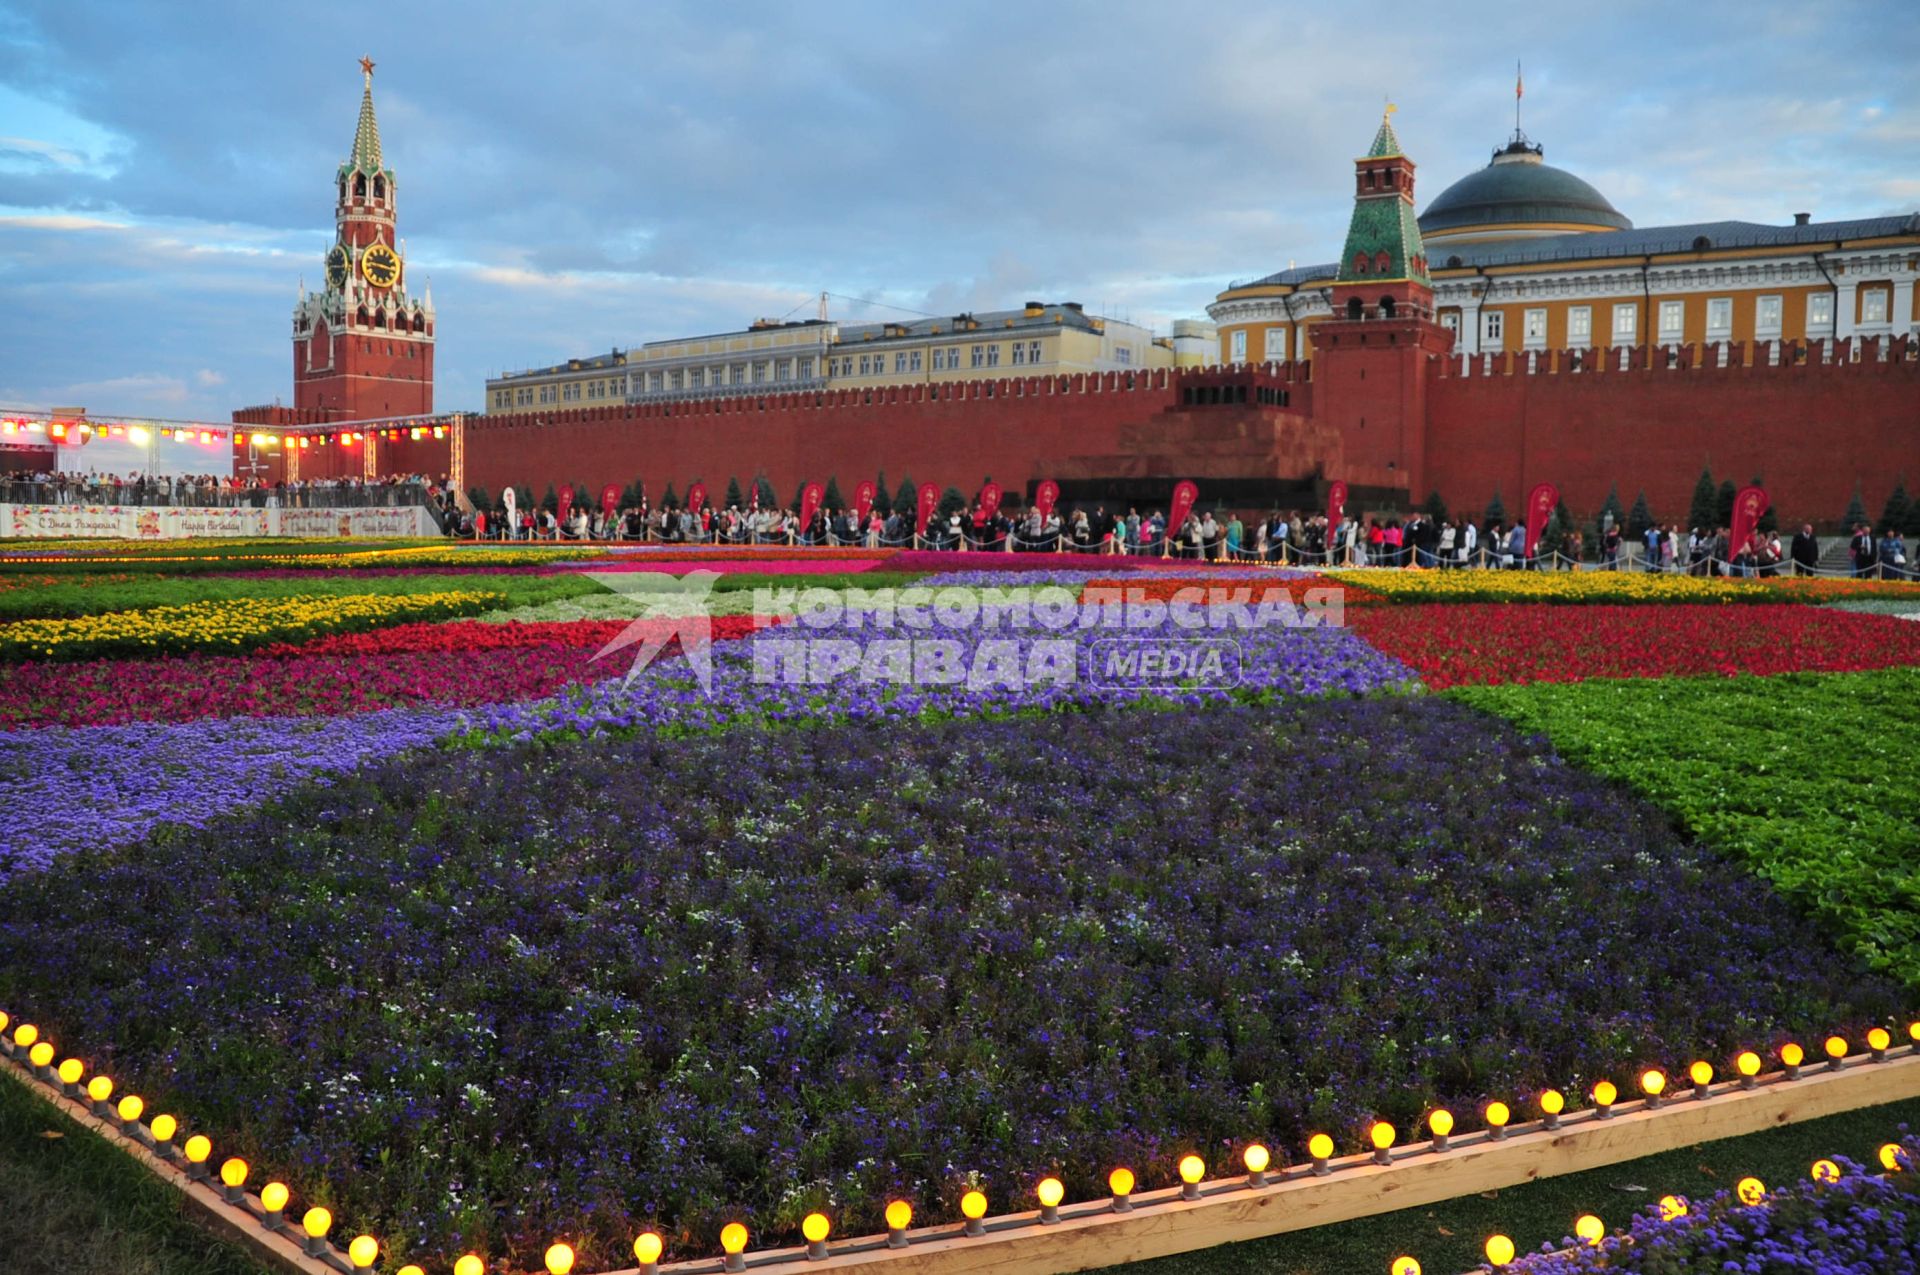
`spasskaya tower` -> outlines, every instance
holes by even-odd
[[[371,90],[374,62],[363,57],[364,89],[351,154],[336,172],[336,235],[324,259],[325,289],[309,293],[302,284],[293,324],[295,408],[320,412],[326,420],[360,420],[432,413],[435,324],[430,285],[417,297],[409,293],[403,242],[396,237],[397,179],[384,164]]]

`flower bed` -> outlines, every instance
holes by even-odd
[[[1252,579],[1238,577],[1142,574],[1132,578],[1090,578],[1084,581],[1082,598],[1091,600],[1121,591],[1125,598],[1161,602],[1184,598],[1199,603],[1228,602],[1257,605],[1265,598],[1303,603],[1307,590],[1331,590],[1351,602],[1375,600],[1375,596],[1361,586],[1320,573],[1294,570],[1264,572]]]
[[[250,657],[210,656],[152,660],[107,660],[0,667],[0,727],[113,725],[134,722],[182,722],[214,717],[294,715],[328,717],[413,705],[468,707],[549,696],[568,686],[623,674],[632,656],[596,661],[599,650],[630,627],[627,620],[573,624],[499,625],[471,621],[405,625],[361,634],[335,634],[298,644],[276,644]],[[712,623],[714,641],[738,639],[771,622],[730,615]],[[672,638],[673,622],[641,625]],[[663,655],[678,654],[679,641],[670,639]]]
[[[714,650],[712,694],[699,688],[683,664],[661,665],[627,686],[609,682],[574,689],[549,702],[478,709],[472,716],[476,732],[500,742],[551,734],[713,729],[728,726],[791,722],[841,722],[924,716],[1036,712],[1140,700],[1193,704],[1245,696],[1350,695],[1404,688],[1413,682],[1408,669],[1341,629],[1280,627],[1192,632],[1164,617],[1152,628],[1043,630],[979,626],[958,630],[890,628],[864,616],[823,626],[803,622]],[[1182,644],[1200,639],[1232,644],[1234,657],[1225,682],[1109,683],[1093,664],[1103,642]],[[890,642],[919,639],[953,643],[963,675],[955,682],[897,676],[911,669],[869,667]],[[813,681],[804,667],[793,681],[784,672],[805,663],[794,643],[850,642],[863,663],[824,681]],[[1066,663],[1034,676],[1035,662],[1059,644]]]
[[[106,578],[63,577],[55,584],[28,591],[0,593],[0,620],[69,618],[198,603],[250,599],[321,599],[354,595],[409,595],[480,588],[501,596],[502,605],[530,606],[563,599],[608,593],[605,587],[586,577],[544,577],[506,573],[446,573],[435,571],[403,578],[333,574],[282,579],[278,574],[239,577],[198,575],[190,578],[133,577],[106,584]],[[476,574],[490,574],[490,579],[474,580]]]
[[[101,1041],[123,1086],[224,1132],[220,1144],[386,1241],[393,1258],[432,1265],[470,1248],[529,1267],[552,1236],[567,1235],[589,1269],[614,1267],[639,1226],[659,1223],[676,1251],[709,1252],[719,1221],[744,1218],[756,1236],[787,1236],[805,1209],[831,1205],[838,1230],[876,1229],[881,1201],[899,1194],[926,1220],[946,1219],[967,1172],[1009,1195],[1056,1166],[1075,1197],[1097,1198],[1111,1164],[1135,1165],[1146,1187],[1166,1184],[1175,1152],[1198,1148],[1217,1172],[1246,1137],[1289,1151],[1323,1128],[1352,1150],[1369,1116],[1409,1126],[1436,1100],[1470,1112],[1480,1099],[1731,1051],[1891,1012],[1895,990],[1823,950],[1819,934],[1758,882],[1675,837],[1664,818],[1488,718],[1436,699],[1389,698],[1202,707],[1173,719],[1086,712],[1049,723],[960,721],[866,730],[595,741],[533,749],[417,753],[344,776],[202,833],[164,835],[121,857],[75,856],[0,889],[0,1002],[44,1006],[43,1031]]]
[[[650,572],[679,575],[695,571],[711,571],[723,574],[749,574],[767,576],[856,574],[884,567],[890,571],[895,569],[891,561],[875,556],[860,559],[841,557],[780,559],[720,557],[658,557],[636,555],[625,558],[553,565],[542,569],[554,572],[583,572],[605,573]]]
[[[501,594],[476,591],[451,591],[404,595],[358,595],[210,601],[92,615],[69,619],[28,619],[0,625],[0,661],[78,659],[108,655],[175,653],[206,650],[232,651],[405,620],[475,614],[503,600]]]
[[[1580,608],[1502,603],[1359,608],[1346,619],[1361,637],[1414,668],[1428,686],[1437,689],[1459,685],[1578,681],[1590,678],[1644,678],[1853,671],[1920,665],[1920,626],[1885,617],[1794,605],[1754,605],[1730,615],[1724,607],[1681,604],[1655,608],[1601,604]]]
[[[1839,1176],[1828,1182],[1810,1177],[1775,1188],[1751,1205],[1730,1189],[1705,1200],[1689,1201],[1686,1213],[1666,1220],[1653,1208],[1637,1216],[1628,1232],[1611,1236],[1597,1246],[1571,1244],[1560,1252],[1522,1257],[1505,1268],[1516,1275],[1594,1275],[1612,1271],[1627,1275],[1679,1275],[1694,1272],[1831,1272],[1835,1275],[1910,1275],[1920,1268],[1920,1176],[1911,1170],[1920,1165],[1920,1139],[1909,1136],[1894,1145],[1897,1171],[1871,1173],[1844,1157],[1834,1161]]]
[[[1368,569],[1335,571],[1327,573],[1346,583],[1362,586],[1394,602],[1478,602],[1531,601],[1561,603],[1721,603],[1816,602],[1850,597],[1891,596],[1920,598],[1920,583],[1839,579],[1743,579],[1634,572],[1579,571],[1439,570]]]
[[[1768,678],[1594,681],[1578,684],[1462,688],[1447,694],[1512,719],[1525,730],[1543,732],[1568,758],[1650,796],[1697,836],[1731,852],[1820,919],[1841,946],[1920,988],[1920,833],[1908,777],[1920,752],[1920,669],[1896,669],[1858,674],[1791,674]]]

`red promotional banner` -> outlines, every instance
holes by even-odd
[[[876,497],[876,485],[871,479],[860,483],[856,486],[854,506],[856,515],[856,526],[864,528]]]
[[[934,512],[939,496],[939,490],[936,484],[929,482],[921,486],[918,493],[916,532],[924,537],[928,523]]]
[[[690,513],[697,516],[705,506],[707,494],[707,490],[704,483],[696,482],[688,489],[687,498],[687,508]]]
[[[1197,500],[1198,492],[1197,486],[1189,480],[1182,480],[1173,488],[1172,503],[1167,524],[1167,533],[1170,538],[1178,535]]]
[[[618,508],[621,489],[617,484],[610,483],[604,486],[600,494],[600,503],[603,516],[612,517]]]
[[[1043,520],[1051,514],[1059,498],[1059,485],[1053,480],[1042,480],[1036,487],[1034,504]]]
[[[1739,491],[1734,502],[1733,520],[1729,542],[1729,553],[1736,556],[1744,549],[1757,528],[1760,520],[1770,506],[1770,498],[1763,488],[1756,486],[1749,486]]]
[[[990,522],[996,514],[1002,501],[1003,493],[999,485],[990,481],[981,486],[978,501],[983,520]]]
[[[574,500],[574,493],[570,484],[561,488],[557,497],[557,521],[564,526],[568,519]]]
[[[801,533],[805,534],[811,526],[812,521],[824,498],[824,487],[816,482],[806,484],[803,490],[799,518]]]
[[[1541,483],[1535,487],[1528,498],[1526,551],[1529,557],[1534,556],[1540,538],[1561,496],[1557,489],[1552,483]]]
[[[1329,529],[1339,524],[1344,516],[1344,511],[1348,496],[1348,485],[1343,481],[1335,481],[1329,485],[1328,498],[1327,518]]]

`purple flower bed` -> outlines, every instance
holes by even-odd
[[[1265,567],[1233,567],[1197,568],[1191,564],[1153,562],[1112,570],[1113,559],[1101,559],[1105,565],[1063,566],[1048,570],[1013,570],[974,569],[934,574],[923,582],[926,587],[965,586],[1030,587],[1051,585],[1079,589],[1092,579],[1111,579],[1123,576],[1206,578],[1220,577],[1223,583],[1243,583],[1248,579],[1280,581],[1312,577],[1314,572],[1295,568]]]
[[[396,709],[343,718],[271,717],[91,727],[56,727],[0,732],[0,881],[27,868],[42,867],[66,852],[107,847],[135,840],[164,823],[198,827],[224,821],[307,780],[442,738],[455,726],[460,714],[449,709]]]
[[[393,1258],[430,1264],[472,1247],[531,1266],[553,1235],[568,1236],[589,1269],[615,1266],[636,1228],[660,1224],[677,1253],[710,1253],[719,1222],[742,1216],[757,1236],[789,1236],[805,1208],[830,1205],[843,1232],[876,1227],[882,1201],[901,1193],[924,1219],[950,1218],[963,1173],[981,1172],[997,1205],[1017,1206],[1038,1171],[1057,1167],[1076,1196],[1097,1198],[1114,1163],[1163,1185],[1177,1153],[1196,1149],[1228,1173],[1235,1142],[1257,1136],[1287,1154],[1324,1129],[1352,1150],[1371,1115],[1410,1127],[1436,1100],[1467,1113],[1481,1100],[1770,1045],[1786,1032],[1853,1031],[1897,1006],[1898,991],[1850,963],[1763,884],[1675,835],[1663,813],[1560,761],[1541,741],[1449,701],[1389,696],[1198,707],[1179,716],[1092,711],[1039,720],[896,722],[873,728],[604,739],[511,749],[432,750],[374,763],[203,831],[159,834],[120,854],[71,855],[0,886],[0,1003],[85,1046],[130,1089],[215,1131],[217,1145],[330,1205],[343,1227],[388,1236]]]
[[[1570,1246],[1562,1251],[1519,1258],[1505,1269],[1517,1275],[1676,1275],[1683,1272],[1726,1272],[1741,1273],[1806,1272],[1810,1275],[1913,1275],[1920,1270],[1920,1180],[1912,1170],[1920,1163],[1920,1138],[1903,1137],[1905,1162],[1900,1173],[1870,1173],[1850,1160],[1835,1158],[1842,1175],[1833,1183],[1801,1179],[1769,1192],[1760,1205],[1746,1206],[1730,1190],[1690,1204],[1687,1215],[1664,1221],[1654,1209],[1637,1216],[1627,1234],[1610,1236],[1599,1247]]]
[[[960,630],[881,628],[863,616],[824,627],[799,622],[712,649],[712,695],[704,693],[685,664],[677,660],[651,667],[627,685],[616,679],[579,687],[548,701],[477,708],[468,715],[472,730],[514,741],[552,733],[591,733],[645,729],[704,730],[743,722],[848,721],[933,715],[973,716],[1063,709],[1152,697],[1190,705],[1253,695],[1354,695],[1416,687],[1411,671],[1344,629],[1275,626],[1193,632],[1175,627],[1171,616],[1149,629],[1075,628],[1059,631],[979,625]],[[764,679],[769,664],[782,669],[791,644],[843,639],[872,654],[884,639],[955,641],[964,652],[965,683],[941,684],[883,676],[864,667],[841,673],[829,683]],[[1097,670],[1111,643],[1182,645],[1198,642],[1229,644],[1228,681],[1106,685]],[[1052,680],[1028,679],[1031,662],[1043,644],[1060,641],[1071,644],[1071,676]],[[985,681],[987,643],[1015,643],[1018,684]]]

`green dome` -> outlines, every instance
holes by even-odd
[[[1496,152],[1489,166],[1454,183],[1435,198],[1417,221],[1423,236],[1445,238],[1450,232],[1471,227],[1513,227],[1518,234],[1533,225],[1576,226],[1621,230],[1632,229],[1632,222],[1617,211],[1592,185],[1567,171],[1543,164],[1542,149],[1517,136],[1506,148]]]

